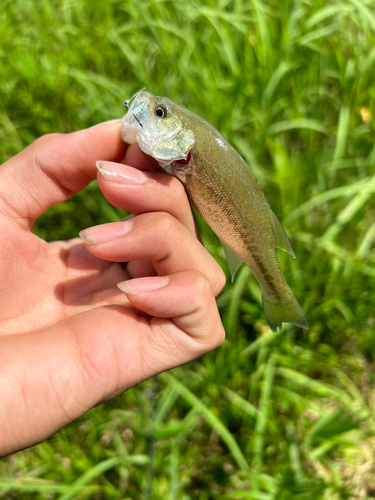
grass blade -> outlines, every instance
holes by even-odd
[[[322,205],[322,204],[335,199],[343,197],[347,197],[352,196],[357,193],[362,192],[364,187],[369,180],[369,178],[359,181],[350,185],[337,187],[319,194],[311,198],[307,201],[289,213],[286,218],[289,223],[298,217],[307,213],[311,210]]]
[[[301,119],[287,120],[278,122],[270,126],[268,130],[270,134],[276,134],[288,131],[295,129],[305,129],[313,131],[322,133],[328,136],[329,132],[328,129],[320,122],[314,119],[306,118],[299,118]]]
[[[81,476],[71,485],[67,488],[67,492],[60,496],[58,500],[70,500],[85,486],[91,481],[97,477],[103,474],[109,470],[114,468],[121,464],[121,458],[113,458],[100,462],[90,469]]]
[[[267,346],[273,342],[280,334],[285,333],[290,327],[284,324],[282,327],[275,332],[270,331],[267,333],[262,335],[248,346],[247,348],[242,351],[241,355],[245,357],[249,357],[255,354],[263,347]]]
[[[212,426],[229,449],[234,459],[242,470],[247,471],[249,470],[247,462],[235,439],[225,426],[202,402],[188,389],[175,378],[171,374],[165,373],[160,376],[169,383],[196,411],[205,418],[208,423]]]
[[[335,150],[334,151],[333,160],[334,162],[344,157],[346,147],[347,139],[349,132],[350,116],[350,110],[347,106],[343,105],[341,108],[337,133]]]
[[[56,483],[51,481],[34,478],[30,479],[0,478],[0,488],[2,493],[4,493],[8,490],[13,490],[23,492],[57,493],[64,492],[70,489],[70,485]],[[75,493],[78,493],[83,491],[94,492],[99,490],[102,488],[96,485],[88,486],[80,485],[82,486],[76,486]]]
[[[301,373],[296,371],[289,368],[282,367],[278,367],[276,370],[278,376],[282,377],[294,384],[305,388],[317,393],[322,396],[332,397],[338,400],[347,406],[350,407],[352,403],[352,399],[348,395],[347,393],[339,389],[328,384],[311,378]]]
[[[269,416],[271,401],[271,396],[275,372],[275,366],[276,362],[274,354],[271,354],[267,363],[261,390],[259,409],[257,416],[255,428],[254,451],[253,466],[258,467],[263,457],[264,451],[264,437]]]
[[[329,227],[322,237],[323,240],[334,240],[342,229],[346,225],[352,220],[356,213],[362,209],[372,196],[375,191],[375,175],[365,183],[362,190],[355,195],[349,203],[339,214],[336,218],[335,222]]]

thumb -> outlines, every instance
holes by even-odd
[[[88,129],[68,134],[52,134],[41,137],[19,154],[0,166],[0,209],[15,219],[27,228],[32,227],[34,221],[50,207],[69,198],[82,189],[96,177],[96,170],[95,161],[100,160],[122,161],[126,147],[122,142],[120,138],[121,119],[100,124]]]

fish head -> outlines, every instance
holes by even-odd
[[[121,137],[124,142],[130,144],[137,142],[141,149],[144,153],[150,155],[157,160],[162,167],[169,165],[174,161],[187,160],[189,153],[195,142],[195,136],[193,131],[184,125],[182,118],[183,108],[168,98],[155,96],[149,92],[141,91],[135,95],[130,104],[127,103],[128,109],[127,113],[123,118]]]

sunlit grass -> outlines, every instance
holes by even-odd
[[[0,462],[0,498],[35,499],[201,499],[308,500],[352,498],[366,499],[375,497],[374,341],[375,237],[375,128],[375,0],[262,1],[258,0],[182,1],[151,0],[127,1],[46,0],[38,5],[31,0],[3,1],[0,11],[0,159],[5,160],[44,133],[74,131],[123,114],[122,102],[145,85],[153,94],[169,96],[216,125],[245,158],[257,176],[272,207],[289,233],[298,261],[281,252],[279,256],[287,278],[312,327],[306,332],[287,326],[281,332],[269,333],[261,305],[258,285],[246,267],[241,268],[233,285],[229,283],[218,300],[228,338],[220,349],[195,362],[138,387],[97,408],[44,443]],[[53,209],[38,221],[35,231],[47,240],[75,237],[82,228],[124,216],[105,201],[94,184],[68,202]],[[216,238],[200,220],[199,224],[206,246],[230,274]]]

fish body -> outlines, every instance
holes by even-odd
[[[284,321],[307,329],[309,325],[292,291],[286,282],[278,260],[275,248],[280,247],[295,257],[293,250],[284,229],[271,209],[255,176],[245,161],[217,130],[210,124],[184,107],[164,97],[157,97],[147,92],[141,91],[134,97],[124,118],[121,136],[124,142],[129,144],[137,142],[142,150],[156,159],[163,170],[179,179],[184,185],[192,204],[221,240],[233,275],[242,261],[251,269],[261,288],[263,304],[267,321],[274,332]]]

